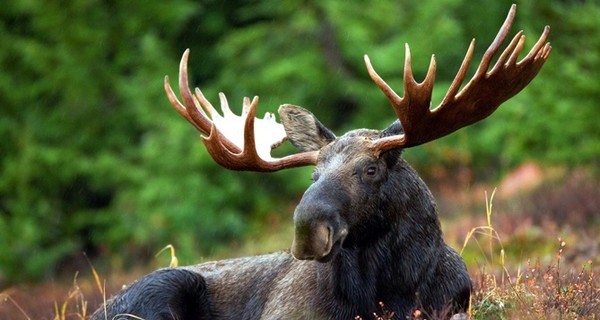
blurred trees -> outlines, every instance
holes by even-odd
[[[147,258],[169,242],[175,244],[183,263],[193,263],[195,255],[240,237],[270,214],[292,215],[283,205],[298,196],[308,184],[310,167],[273,174],[231,172],[217,167],[203,149],[193,128],[170,109],[161,86],[165,73],[176,79],[178,60],[185,47],[192,48],[189,64],[193,80],[216,105],[218,90],[226,93],[232,106],[239,108],[243,96],[260,95],[259,112],[275,111],[282,102],[306,106],[337,133],[356,127],[383,128],[394,120],[387,101],[366,75],[362,57],[366,52],[381,75],[400,92],[405,42],[410,43],[417,80],[423,77],[433,52],[439,65],[433,104],[438,104],[458,68],[471,38],[477,37],[476,64],[505,17],[512,1],[487,1],[477,5],[463,0],[377,1],[366,6],[361,1],[171,1],[167,2],[70,0],[62,2],[8,1],[0,13],[0,198],[0,283],[53,275],[59,265],[87,253],[123,266]],[[433,143],[406,152],[406,156],[420,169],[435,164],[474,166],[491,177],[529,158],[545,163],[595,167],[598,163],[600,128],[597,124],[600,79],[593,73],[600,68],[600,5],[595,1],[552,1],[519,4],[516,25],[512,30],[525,29],[530,48],[546,23],[551,25],[553,50],[550,60],[529,87],[498,110],[492,118]]]

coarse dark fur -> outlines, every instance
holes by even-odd
[[[290,141],[301,150],[320,150],[313,177],[314,183],[307,189],[294,214],[295,236],[291,251],[259,256],[224,260],[192,266],[159,270],[132,284],[107,303],[107,315],[101,307],[91,319],[111,319],[118,314],[134,314],[145,319],[353,319],[358,316],[368,320],[381,311],[379,302],[395,313],[395,319],[403,319],[418,307],[424,312],[450,315],[468,308],[471,284],[465,265],[459,255],[444,242],[433,197],[425,184],[401,156],[401,149],[379,154],[370,148],[370,141],[388,135],[401,133],[402,129],[398,121],[384,131],[361,129],[336,137],[307,111],[299,107],[284,105],[279,112]]]

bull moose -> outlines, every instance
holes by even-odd
[[[412,74],[410,50],[406,45],[404,72],[404,97],[399,96],[375,71],[368,57],[364,58],[369,75],[391,102],[398,119],[384,130],[356,129],[338,137],[310,112],[298,106],[283,104],[278,111],[281,123],[271,114],[255,119],[258,98],[244,99],[242,116],[231,113],[225,95],[219,94],[223,116],[217,112],[199,89],[192,93],[188,84],[188,50],[183,54],[179,72],[179,87],[183,102],[178,101],[166,76],[165,89],[172,106],[204,135],[203,143],[215,162],[228,169],[270,172],[298,166],[315,165],[312,182],[294,211],[294,237],[290,251],[210,262],[192,266],[160,269],[131,284],[97,310],[91,319],[115,319],[132,315],[146,319],[339,319],[372,318],[385,303],[390,318],[403,319],[416,310],[445,317],[467,309],[470,302],[471,282],[464,263],[459,255],[444,242],[434,199],[424,182],[401,156],[402,150],[434,140],[488,117],[504,102],[522,90],[536,75],[550,54],[551,46],[547,41],[549,26],[545,28],[539,39],[523,59],[518,59],[526,41],[523,32],[518,32],[490,69],[492,61],[508,34],[517,10],[513,4],[497,36],[485,53],[472,79],[460,90],[474,51],[474,40],[470,45],[456,76],[439,106],[430,110],[436,67],[433,56],[424,82],[418,83]],[[298,149],[299,153],[274,159],[270,152],[287,139]]]

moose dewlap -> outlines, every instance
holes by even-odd
[[[212,158],[223,167],[235,170],[275,171],[298,166],[314,165],[313,182],[305,192],[294,212],[294,237],[290,252],[218,261],[192,266],[158,270],[133,283],[111,299],[93,315],[93,319],[112,319],[122,315],[133,315],[146,319],[354,319],[358,316],[367,320],[380,311],[382,302],[395,319],[403,319],[417,309],[444,317],[468,309],[471,286],[470,278],[461,257],[444,242],[433,197],[424,182],[401,156],[401,150],[439,138],[485,118],[495,111],[499,105],[519,92],[534,78],[549,56],[548,26],[527,55],[519,61],[525,38],[522,32],[517,33],[490,68],[491,63],[507,36],[517,8],[513,5],[497,36],[485,53],[472,79],[460,90],[475,48],[472,42],[452,84],[440,105],[430,111],[436,66],[433,57],[426,78],[419,84],[412,75],[410,52],[407,45],[404,70],[404,97],[398,96],[376,72],[365,55],[365,62],[371,78],[388,98],[399,120],[383,130],[357,129],[338,136],[319,122],[313,114],[303,108],[286,104],[279,108],[280,124],[271,113],[260,119],[255,117],[258,99],[244,99],[242,116],[237,116],[230,111],[224,95],[220,94],[222,115],[214,109],[198,88],[194,94],[189,90],[187,64],[189,50],[183,54],[179,74],[180,103],[165,77],[165,89],[172,106],[204,135],[203,141]],[[299,153],[280,158],[271,158],[270,151],[287,139],[299,149]]]

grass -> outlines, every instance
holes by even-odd
[[[599,280],[590,261],[578,270],[561,266],[563,251],[566,245],[564,241],[558,240],[558,252],[555,259],[551,264],[544,266],[538,262],[527,262],[524,268],[516,270],[513,274],[506,271],[499,276],[491,272],[483,270],[474,277],[475,283],[473,294],[473,304],[469,313],[470,317],[474,319],[600,319],[600,299]]]
[[[492,224],[492,201],[494,193],[488,199],[486,194],[486,215],[487,225],[475,227],[468,232],[461,250],[461,255],[465,252],[470,242],[474,242],[485,262],[479,265],[478,271],[471,274],[475,284],[472,296],[472,303],[468,313],[469,318],[476,319],[600,319],[600,279],[594,270],[593,261],[589,259],[577,269],[574,265],[565,265],[563,256],[568,243],[559,237],[555,241],[556,253],[554,259],[544,266],[539,260],[533,262],[529,259],[523,267],[519,262],[516,266],[507,265],[505,249],[501,237]],[[487,242],[484,248],[478,235]]]
[[[560,229],[551,233],[545,233],[525,224],[526,232],[507,227],[503,221],[496,225],[498,219],[493,216],[493,202],[495,191],[490,196],[486,195],[484,220],[480,224],[463,231],[461,226],[452,226],[451,222],[444,221],[443,225],[450,225],[445,234],[463,234],[455,246],[460,248],[460,252],[468,266],[474,284],[470,308],[464,316],[471,319],[600,319],[600,279],[597,274],[598,255],[592,253],[589,259],[579,260],[578,245],[591,238],[580,237],[578,230]],[[50,306],[41,299],[31,298],[45,296],[52,290],[32,288],[8,289],[0,293],[0,319],[85,319],[112,293],[119,289],[117,283],[128,283],[139,275],[130,275],[123,278],[111,274],[113,284],[108,288],[92,265],[88,276],[75,275],[68,289],[59,290],[50,296],[57,297]],[[264,238],[256,237],[237,248],[234,255],[245,255],[265,252],[265,247],[272,248],[273,243],[289,243],[291,226],[283,224]],[[392,318],[394,313],[381,304],[381,312],[374,315],[374,319],[383,320]],[[156,255],[166,251],[170,252],[170,265],[175,267],[178,263],[173,246],[168,245]],[[413,315],[413,319],[432,319],[436,318],[417,311]],[[599,234],[592,228],[582,233]],[[511,216],[510,219],[523,219],[523,216]],[[514,251],[523,251],[522,247],[528,247],[524,254]]]
[[[86,295],[77,283],[77,276],[76,274],[70,289],[64,295],[61,302],[55,300],[52,307],[53,318],[50,318],[56,320],[79,319],[87,319],[89,315],[89,307]],[[3,303],[0,306],[0,319],[26,319],[28,320],[41,318],[38,311],[28,312],[27,309],[31,309],[31,306],[23,306],[18,302],[23,298],[13,298],[11,291],[3,291],[0,295],[0,299]],[[31,299],[35,300],[36,298]]]

